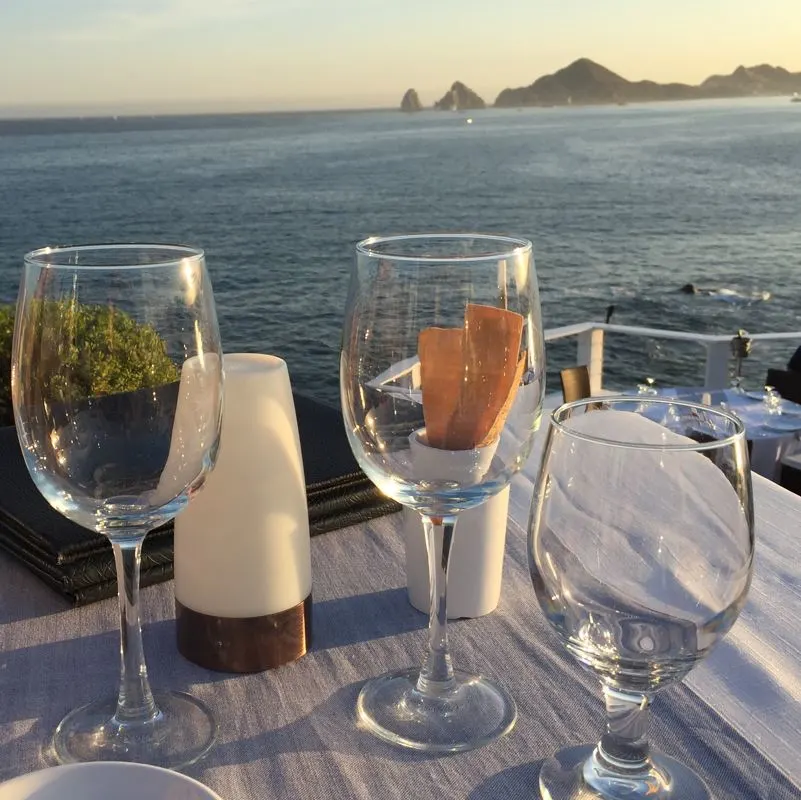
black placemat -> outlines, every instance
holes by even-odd
[[[23,459],[14,427],[2,427],[0,431],[0,547],[18,558],[35,574],[77,606],[112,596],[117,592],[112,549],[106,538],[77,525],[53,510],[33,484]],[[311,535],[317,535],[399,510],[399,505],[382,494],[358,468],[345,435],[340,411],[300,395],[294,396],[306,481]],[[173,529],[170,523],[149,533],[143,546],[141,580],[143,586],[169,579],[173,576]]]

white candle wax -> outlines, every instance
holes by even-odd
[[[478,506],[459,513],[448,570],[447,613],[449,618],[479,617],[494,611],[500,599],[508,510],[509,486]],[[485,447],[459,451],[450,451],[431,448],[421,440],[419,431],[410,437],[412,460],[416,477],[422,479],[452,480],[467,483],[480,481],[489,468],[498,447],[498,440]],[[406,507],[403,511],[403,526],[407,588],[410,602],[416,609],[428,613],[430,606],[430,588],[427,547],[420,513]],[[442,537],[436,539],[436,559],[441,559]]]
[[[175,595],[180,604],[197,612],[216,617],[244,618],[279,613],[302,603],[311,591],[310,541],[304,475],[291,387],[285,362],[273,356],[250,354],[224,355],[225,382],[222,433],[217,464],[203,488],[175,520]]]

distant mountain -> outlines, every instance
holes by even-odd
[[[748,68],[740,65],[731,75],[714,75],[708,78],[702,83],[700,88],[707,94],[713,93],[717,96],[733,96],[756,95],[785,94],[801,91],[801,73],[794,74],[783,68],[763,64]]]
[[[494,103],[498,107],[566,105],[575,104],[602,104],[675,100],[757,95],[788,94],[801,90],[801,73],[791,73],[782,68],[765,65],[750,68],[740,67],[729,76],[711,76],[699,86],[677,83],[661,84],[646,80],[632,82],[587,58],[581,58],[552,74],[540,77],[529,86],[504,89]]]
[[[403,96],[400,106],[401,111],[408,112],[413,112],[420,111],[424,108],[415,89],[410,88]]]
[[[456,81],[440,100],[436,102],[434,107],[439,110],[463,110],[482,109],[486,107],[486,103],[482,98],[463,83]]]

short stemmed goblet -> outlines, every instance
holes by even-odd
[[[139,614],[139,577],[141,546],[147,532],[173,518],[203,482],[216,457],[221,421],[222,385],[221,346],[213,295],[202,251],[177,245],[99,245],[41,249],[26,255],[17,306],[12,363],[12,398],[18,435],[26,465],[38,489],[58,513],[111,540],[116,565],[121,623],[121,679],[118,695],[73,710],[59,725],[52,740],[55,759],[62,763],[103,760],[132,761],[177,768],[196,762],[212,745],[217,727],[203,703],[184,693],[152,694],[145,665]]]
[[[508,732],[516,719],[515,704],[503,688],[491,680],[452,669],[446,629],[446,596],[449,556],[460,543],[456,532],[458,512],[475,506],[501,490],[527,460],[541,415],[545,364],[537,281],[530,242],[501,236],[454,234],[371,238],[360,243],[350,288],[341,355],[341,396],[346,432],[360,466],[385,494],[422,514],[428,555],[431,595],[429,646],[422,668],[407,668],[367,682],[358,698],[357,715],[362,726],[386,741],[423,751],[452,752],[478,747]]]
[[[562,751],[543,765],[539,779],[544,800],[607,798],[698,800],[710,797],[703,781],[682,763],[648,748],[649,703],[656,690],[681,680],[728,633],[744,604],[750,583],[754,550],[752,492],[743,422],[730,414],[692,403],[658,399],[603,398],[602,402],[579,400],[553,412],[532,510],[529,543],[531,575],[542,611],[571,654],[600,679],[607,713],[607,729],[599,743]]]

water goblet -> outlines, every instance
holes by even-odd
[[[119,586],[121,675],[118,695],[73,710],[58,726],[53,737],[54,757],[61,763],[89,761],[133,761],[179,769],[201,758],[212,745],[217,727],[207,707],[186,693],[152,694],[143,652],[139,610],[140,548],[147,532],[173,518],[202,484],[216,457],[221,421],[222,376],[220,339],[213,295],[201,249],[161,245],[99,245],[42,249],[26,255],[17,305],[12,358],[12,399],[19,441],[31,478],[52,507],[71,520],[111,540]]]
[[[776,389],[769,385],[765,385],[764,390],[764,395],[762,401],[766,413],[773,415],[777,415],[782,413],[782,397]]]
[[[367,682],[356,703],[359,723],[380,738],[408,748],[432,752],[456,752],[487,744],[510,730],[516,719],[515,703],[499,683],[452,668],[447,635],[446,588],[451,549],[459,546],[457,515],[498,493],[527,461],[541,414],[545,371],[543,338],[537,282],[530,241],[472,233],[372,238],[358,244],[344,327],[340,374],[342,407],[348,439],[360,466],[385,494],[421,513],[426,538],[431,592],[429,648],[422,667],[406,668]]]
[[[649,704],[655,691],[681,680],[729,632],[745,602],[751,578],[754,551],[753,508],[744,424],[732,415],[699,404],[655,398],[633,412],[625,398],[605,398],[600,408],[583,401],[564,405],[552,415],[531,516],[529,546],[531,574],[539,605],[571,655],[600,679],[607,713],[607,728],[599,743],[562,751],[542,765],[539,790],[546,800],[610,799],[705,800],[710,796],[702,780],[681,763],[648,747]]]

